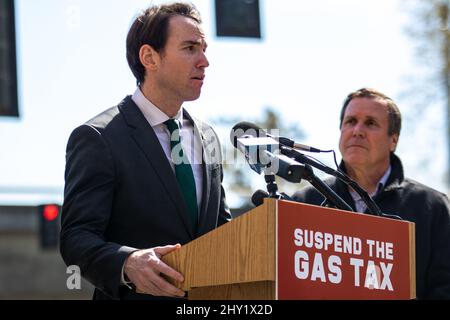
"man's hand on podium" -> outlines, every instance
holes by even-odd
[[[161,260],[161,257],[182,247],[179,243],[175,245],[171,245],[136,251],[131,254],[127,259],[125,263],[124,270],[125,274],[131,282],[135,285],[137,293],[143,293],[156,296],[179,297],[185,297],[185,292],[169,283],[162,275],[172,278],[179,282],[184,282],[184,276],[170,267]]]

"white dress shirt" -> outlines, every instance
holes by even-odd
[[[174,119],[178,120],[181,125],[180,131],[182,147],[185,155],[186,155],[192,167],[196,186],[196,191],[198,208],[201,209],[203,173],[202,161],[202,146],[200,138],[194,133],[194,127],[191,122],[183,117],[183,111],[182,107],[174,118]],[[171,165],[174,172],[176,171],[171,156],[170,133],[164,122],[170,118],[145,97],[139,87],[138,87],[132,97],[132,99],[136,104],[144,115],[144,116],[155,132],[160,143],[166,155],[168,161]]]
[[[355,203],[356,211],[362,213],[364,213],[367,208],[366,204],[358,193],[357,193],[351,188],[349,188],[350,195],[351,195]],[[377,185],[377,189],[372,193],[368,196],[373,197],[382,190],[388,179],[391,172],[391,167],[389,164],[389,167],[380,180]]]

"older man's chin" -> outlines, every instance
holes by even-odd
[[[355,152],[347,152],[343,157],[344,162],[349,165],[358,165],[367,163],[367,154],[363,154]]]

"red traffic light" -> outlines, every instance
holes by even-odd
[[[43,209],[43,216],[45,220],[49,221],[53,221],[57,219],[59,213],[59,209],[57,205],[45,205]]]

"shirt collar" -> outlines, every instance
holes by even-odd
[[[387,170],[383,176],[380,180],[378,184],[377,192],[376,193],[380,192],[384,187],[385,186],[388,179],[391,173],[392,169],[391,165],[390,164]]]
[[[390,164],[388,168],[386,171],[379,181],[377,185],[377,187],[376,191],[372,194],[370,194],[371,197],[375,196],[377,194],[382,191],[390,175],[392,170],[391,166]],[[350,193],[354,200],[357,200],[361,199],[360,195],[353,190],[354,189],[349,188]]]
[[[167,115],[146,98],[142,92],[138,86],[132,96],[132,99],[136,104],[150,125],[154,127],[162,124],[170,118]],[[180,108],[177,114],[173,119],[178,120],[181,129],[183,123],[183,108]]]

